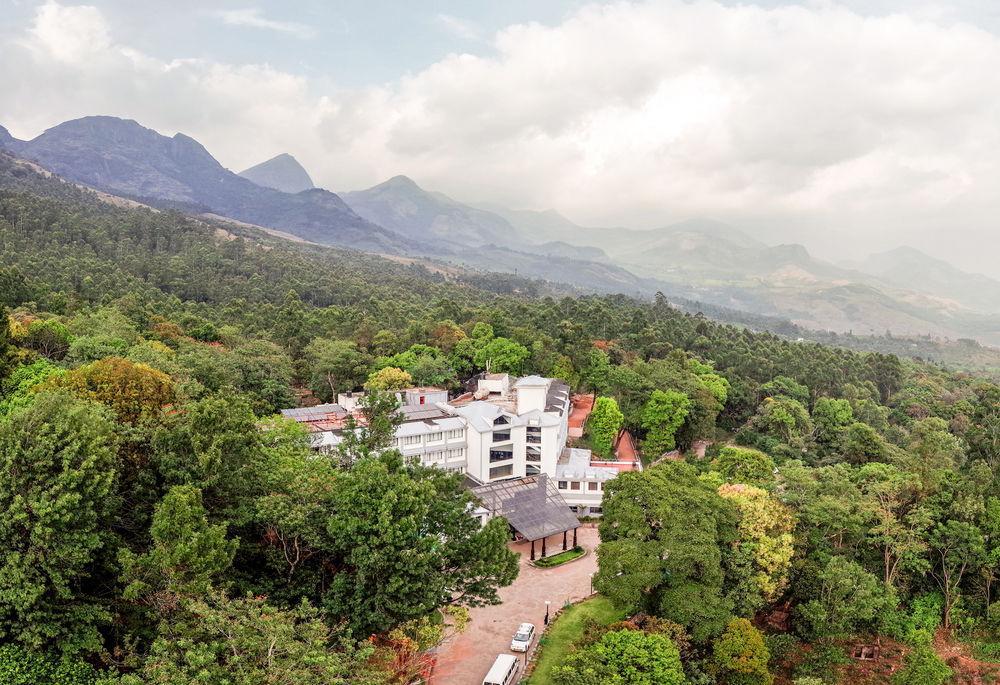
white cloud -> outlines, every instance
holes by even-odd
[[[315,36],[315,29],[301,23],[280,21],[268,19],[259,8],[243,8],[242,9],[220,10],[213,13],[226,24],[236,26],[241,26],[267,30],[294,35],[301,38],[311,38]]]
[[[99,55],[109,48],[110,42],[109,27],[98,9],[92,6],[80,6],[66,7],[50,1],[38,8],[34,24],[29,32],[30,38],[28,45],[32,45],[45,54],[59,61],[72,62]]]
[[[472,41],[480,41],[483,34],[481,28],[473,22],[445,13],[439,13],[435,19],[436,23],[447,32],[463,40]]]
[[[585,7],[555,26],[528,24],[507,27],[493,38],[493,55],[454,54],[390,84],[358,90],[318,92],[318,83],[263,65],[230,65],[194,59],[161,61],[117,40],[97,9],[44,4],[19,43],[0,47],[0,122],[24,136],[66,118],[97,113],[125,115],[169,134],[179,129],[201,140],[223,163],[238,169],[285,150],[295,154],[320,184],[337,189],[364,187],[400,172],[458,198],[557,209],[585,223],[653,225],[691,216],[708,215],[841,249],[855,238],[883,247],[912,238],[925,248],[938,246],[986,270],[1000,246],[974,243],[971,236],[995,235],[993,218],[1000,213],[1000,158],[994,153],[1000,143],[1000,39],[971,25],[903,15],[870,17],[831,3],[765,9],[749,5],[726,6],[712,1],[660,0]]]

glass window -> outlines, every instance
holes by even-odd
[[[435,432],[437,433],[432,433],[428,435],[428,442],[437,442],[443,440],[443,433],[439,432]]]
[[[540,467],[536,465],[528,464],[526,466],[526,476],[539,475],[540,473]]]
[[[509,430],[501,432],[493,432],[493,443],[511,441],[511,434]]]
[[[508,465],[490,468],[489,474],[491,479],[506,477],[512,475],[513,471],[513,464],[508,464]]]
[[[591,491],[597,491],[598,489],[598,485],[600,485],[596,482],[589,482],[588,485],[588,490]]]
[[[567,489],[567,481],[562,480],[564,481],[558,481],[558,489],[563,490]]]
[[[504,449],[491,449],[489,458],[491,463],[509,460],[513,459],[513,451],[509,448]]]
[[[494,420],[493,424],[496,425],[504,425],[509,424],[509,420],[504,416],[499,416]]]
[[[570,484],[570,489],[574,491],[579,491],[581,488],[581,483],[577,481],[572,481]]]

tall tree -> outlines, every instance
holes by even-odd
[[[647,431],[642,446],[648,457],[655,457],[673,449],[675,445],[675,434],[687,417],[691,402],[685,394],[674,391],[654,390],[642,411],[642,427]]]
[[[304,353],[309,369],[312,390],[324,401],[335,401],[337,393],[352,390],[362,384],[367,377],[371,367],[371,359],[353,341],[316,338],[306,346]]]
[[[696,640],[704,640],[722,631],[731,616],[732,603],[724,597],[723,553],[735,538],[735,513],[711,486],[701,481],[692,465],[678,462],[665,462],[642,472],[623,473],[607,485],[602,506],[604,512],[600,526],[601,543],[598,549],[599,570],[594,579],[594,587],[620,605],[631,610],[646,610],[688,627]]]
[[[603,456],[610,456],[614,443],[621,429],[624,417],[613,397],[602,397],[597,398],[587,424],[590,436],[592,449],[597,454]]]
[[[5,552],[0,558],[0,637],[34,648],[51,647],[64,652],[96,651],[101,647],[97,627],[111,619],[103,602],[95,596],[94,562],[102,547],[109,543],[108,532],[115,508],[115,441],[110,412],[92,402],[80,400],[63,391],[39,394],[32,404],[0,419],[0,544]]]

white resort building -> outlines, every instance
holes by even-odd
[[[419,459],[423,464],[463,473],[474,487],[518,479],[539,480],[551,480],[571,511],[579,516],[600,515],[604,484],[623,471],[642,470],[638,461],[596,461],[589,450],[568,447],[570,415],[573,405],[569,387],[558,380],[536,376],[513,378],[507,374],[486,374],[478,378],[474,390],[449,400],[446,390],[438,388],[411,388],[397,393],[402,421],[396,431],[396,447],[405,457]],[[357,407],[359,394],[339,395],[337,403],[282,411],[283,415],[305,424],[313,434],[313,445],[318,450],[331,451],[339,444],[348,416],[362,419]]]

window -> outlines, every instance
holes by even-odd
[[[589,482],[588,485],[588,490],[591,491],[597,491],[598,489],[598,485],[600,485],[596,482]]]
[[[493,425],[497,426],[500,425],[505,425],[509,424],[509,420],[504,416],[501,415],[493,421]]]
[[[444,461],[445,453],[444,451],[436,451],[429,454],[428,459],[433,462]]]
[[[558,481],[558,489],[563,490],[567,489],[567,481],[562,480],[564,481]]]
[[[526,461],[531,462],[540,462],[541,455],[537,448],[528,447],[526,451]]]
[[[490,468],[489,475],[491,479],[501,478],[511,476],[513,472],[513,464],[508,464],[508,465]]]
[[[540,444],[541,440],[541,428],[529,426],[526,430],[526,439],[527,443],[532,444]]]
[[[448,456],[449,460],[459,459],[464,457],[465,449],[453,449],[448,451]]]
[[[528,464],[526,467],[526,476],[539,475],[540,473],[540,467],[536,465]]]
[[[421,436],[417,435],[418,436],[407,436],[403,438],[403,445],[408,446],[419,445],[421,442]]]
[[[443,433],[439,432],[435,433],[428,434],[427,441],[430,442],[440,442],[443,438]]]
[[[579,491],[581,488],[581,483],[577,481],[572,481],[570,484],[570,489],[574,491]]]
[[[513,459],[513,451],[509,448],[502,449],[491,449],[489,459],[491,463],[510,460]]]
[[[454,439],[458,439],[463,438],[464,432],[461,428],[456,430],[451,430],[447,432],[447,437],[449,440]]]
[[[590,513],[599,515],[603,513],[602,507],[590,507]]]
[[[492,441],[495,443],[499,442],[510,441],[511,439],[511,434],[509,430],[501,432],[494,432]]]

